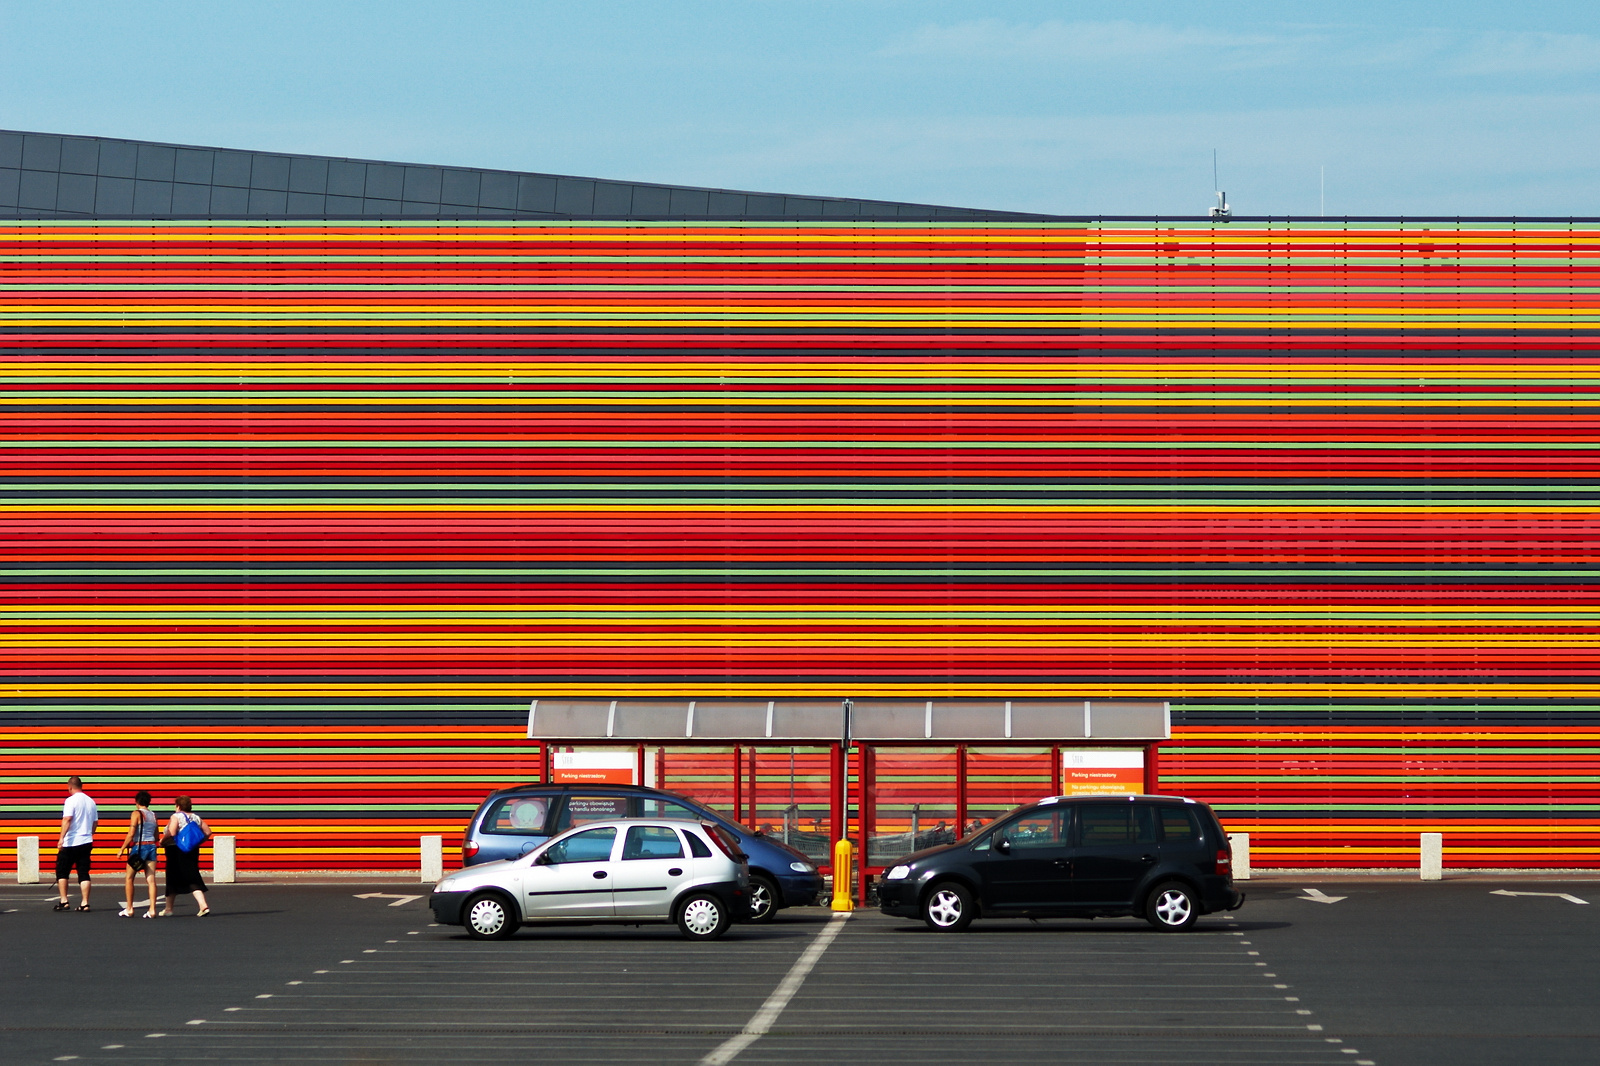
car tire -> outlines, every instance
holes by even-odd
[[[973,920],[975,908],[973,897],[966,888],[956,883],[948,881],[934,885],[925,897],[922,904],[922,915],[927,925],[936,931],[951,932],[964,930]]]
[[[1179,882],[1166,882],[1155,887],[1147,898],[1144,910],[1146,920],[1158,930],[1169,932],[1182,931],[1193,926],[1199,915],[1200,908],[1193,889]]]
[[[502,894],[495,892],[485,892],[473,896],[466,901],[462,913],[462,922],[469,936],[474,939],[495,940],[506,939],[516,931],[520,924],[514,909],[509,900]]]
[[[749,888],[751,911],[748,920],[753,923],[763,923],[772,921],[778,909],[778,889],[776,883],[764,876],[751,874]]]
[[[721,937],[730,924],[730,917],[726,907],[718,897],[709,893],[694,893],[685,898],[679,905],[677,911],[677,922],[683,935],[693,940],[709,941]]]

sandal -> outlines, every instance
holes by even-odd
[[[140,916],[143,918],[150,919],[154,919],[158,917],[158,913],[151,911]]]
[[[210,908],[206,908],[198,911],[195,917],[204,917],[208,916],[211,912]]]
[[[90,907],[86,904],[79,904],[74,910],[78,912],[82,912],[86,913],[90,912]]]
[[[123,918],[132,917],[133,913],[131,909],[125,908],[118,911],[116,917]]]
[[[57,901],[53,907],[53,910],[60,911],[69,909],[70,905],[68,901]]]

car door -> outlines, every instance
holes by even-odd
[[[1066,808],[1050,807],[1028,812],[1000,827],[973,850],[974,864],[982,882],[982,901],[987,910],[1046,910],[1066,905],[1070,893],[1072,872],[1071,854],[1066,831],[1070,824],[1069,814]]]
[[[523,871],[523,911],[526,919],[592,917],[612,917],[615,912],[611,879],[616,865],[613,856],[618,834],[615,826],[601,826],[573,834],[547,846]]]
[[[667,917],[672,903],[682,885],[691,878],[692,867],[677,829],[670,826],[634,825],[627,828],[619,860],[613,864],[612,888],[616,916]]]
[[[1107,803],[1083,803],[1078,805],[1077,840],[1073,861],[1072,897],[1077,904],[1122,908],[1131,906],[1135,890],[1146,874],[1158,862],[1158,849],[1153,812],[1149,805],[1126,801]]]

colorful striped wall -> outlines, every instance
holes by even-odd
[[[26,755],[0,784],[6,841],[58,800],[56,778],[119,758],[175,787],[206,767],[148,755],[137,736],[174,734],[185,751],[272,749],[262,730],[300,737],[308,788],[331,760],[360,778],[390,729],[448,738],[513,737],[529,698],[562,694],[1105,694],[1171,699],[1177,724],[1166,776],[1256,834],[1257,863],[1395,866],[1445,776],[1461,778],[1446,800],[1469,865],[1597,866],[1578,812],[1593,801],[1600,593],[1595,592],[1600,222],[1342,222],[1273,223],[250,224],[14,223],[0,226],[0,515],[5,688],[0,735]],[[452,756],[376,782],[354,822],[308,812],[298,792],[260,788],[234,758],[201,775],[263,862],[313,867],[410,865],[400,835],[457,818],[466,793],[520,775],[524,749],[510,738],[456,780]],[[1302,754],[1383,783],[1346,804],[1297,767]],[[324,819],[283,851],[266,842],[284,818]],[[1499,789],[1509,765],[1530,789]]]

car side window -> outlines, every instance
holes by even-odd
[[[1133,838],[1129,804],[1093,804],[1083,806],[1079,811],[1080,843],[1085,846],[1131,843]]]
[[[484,832],[514,835],[540,835],[544,833],[550,806],[549,796],[514,796],[497,801],[485,817],[481,827]]]
[[[1157,840],[1157,835],[1154,810],[1151,805],[1143,803],[1134,803],[1131,808],[1133,836],[1133,842],[1141,844],[1154,844]]]
[[[1010,842],[1012,849],[1028,849],[1058,847],[1064,845],[1064,837],[1061,831],[1060,811],[1056,809],[1032,812],[1019,818],[1001,830],[1001,837]]]
[[[645,795],[641,801],[641,813],[644,818],[656,818],[681,819],[697,821],[703,818],[703,814],[675,801]]]
[[[683,851],[676,829],[660,826],[631,826],[627,831],[622,854],[622,860],[674,858],[683,858]]]
[[[712,858],[712,852],[709,846],[697,833],[691,831],[685,833],[693,858]]]
[[[609,861],[616,835],[616,827],[606,826],[580,832],[555,843],[544,853],[552,864]]]
[[[1199,827],[1192,812],[1184,808],[1164,807],[1157,808],[1158,817],[1163,841],[1171,842],[1196,841],[1200,839]]]
[[[629,798],[625,796],[597,794],[569,793],[567,797],[557,824],[552,832],[558,833],[590,822],[622,820],[630,817]]]

